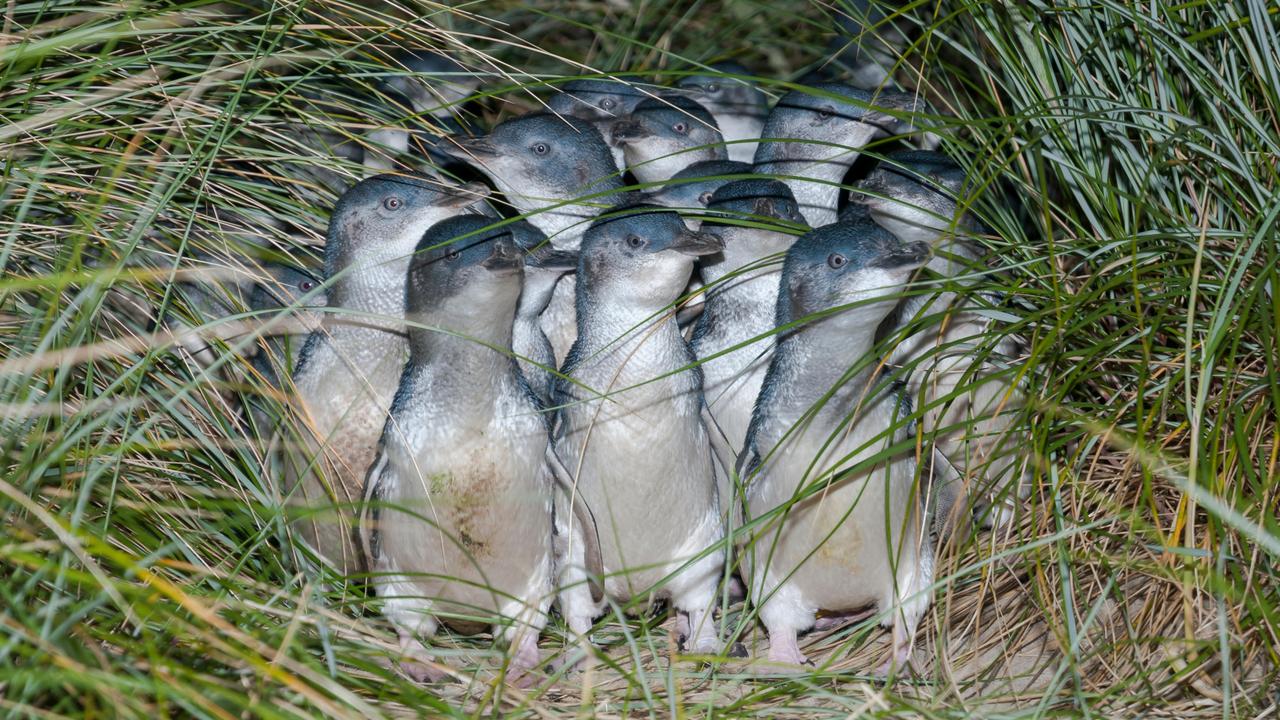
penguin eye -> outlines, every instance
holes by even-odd
[[[818,113],[820,121],[824,121],[830,118],[834,113],[834,108],[827,106],[819,108]]]
[[[383,205],[388,211],[395,211],[399,209],[403,206],[403,202],[401,198],[395,195],[384,198]]]
[[[708,205],[712,197],[712,194],[709,190],[700,194],[698,198],[699,202],[704,206]]]
[[[315,288],[316,285],[314,281],[308,280],[303,280],[299,285],[300,291],[307,292]]]
[[[686,133],[688,129],[687,125],[683,122],[677,122],[671,126],[673,131],[677,133],[682,135]]]
[[[827,264],[834,269],[839,269],[846,265],[848,261],[846,257],[839,253],[832,253],[827,259]]]
[[[626,242],[628,246],[634,249],[637,249],[643,246],[644,242],[639,236],[635,235],[630,235],[626,238]]]
[[[705,87],[705,91],[708,93],[715,93],[719,91],[719,87],[717,83],[708,83]]]
[[[538,155],[546,155],[549,151],[549,146],[545,143],[535,143],[531,148],[534,153]]]
[[[600,104],[600,108],[607,111],[613,109],[616,103],[612,98],[604,98]]]
[[[445,256],[447,261],[452,262],[458,260],[461,254],[460,250],[456,248],[451,248],[449,252]]]

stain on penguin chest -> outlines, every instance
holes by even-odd
[[[496,520],[494,510],[510,483],[508,478],[503,477],[504,471],[492,457],[477,447],[462,453],[457,464],[449,470],[427,474],[426,480],[429,501],[435,508],[445,531],[450,533],[466,552],[475,557],[488,556],[494,551],[487,539]]]

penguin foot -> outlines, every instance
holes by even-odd
[[[770,660],[752,665],[753,674],[766,676],[789,675],[806,675],[813,671],[816,667],[814,663],[806,659],[801,663],[780,662],[769,659]]]
[[[895,656],[888,659],[878,667],[873,676],[878,680],[887,683],[895,677],[910,677],[914,675],[913,669],[909,659],[904,661],[899,659]]]
[[[518,671],[513,667],[506,676],[505,680],[506,684],[518,689],[526,690],[537,686],[539,679],[537,675],[529,671]]]
[[[540,662],[540,656],[537,645],[536,635],[531,632],[526,632],[518,639],[505,679],[507,684],[520,689],[526,689],[536,686],[539,681],[538,676],[532,671]]]
[[[415,660],[406,660],[399,663],[400,668],[412,681],[423,684],[432,684],[441,682],[451,678],[448,673],[431,663]]]
[[[894,647],[889,658],[879,666],[874,675],[878,679],[887,682],[896,677],[910,677],[914,675],[914,669],[912,663],[912,648],[907,645],[902,647]]]
[[[813,663],[808,660],[800,650],[798,646],[796,634],[794,630],[785,632],[769,632],[770,646],[767,657],[769,664],[794,668],[794,672],[804,672],[804,666],[812,667]]]

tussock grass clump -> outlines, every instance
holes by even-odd
[[[458,686],[420,688],[390,667],[396,641],[361,586],[314,575],[277,507],[264,428],[247,425],[243,404],[277,410],[282,398],[242,356],[264,340],[233,323],[286,318],[249,311],[233,292],[214,290],[241,312],[210,323],[200,288],[258,274],[256,259],[316,268],[330,204],[364,169],[330,150],[376,126],[431,123],[369,101],[395,43],[440,48],[490,79],[466,109],[481,125],[539,105],[548,84],[621,68],[664,84],[728,55],[747,63],[774,97],[824,59],[835,7],[755,4],[481,3],[452,9],[434,4],[190,2],[94,6],[42,1],[8,5],[0,33],[0,235],[0,439],[5,453],[0,488],[0,706],[10,716],[359,716],[475,713],[488,707],[519,715],[913,716],[1097,714],[1242,717],[1275,712],[1280,621],[1277,465],[1280,395],[1280,242],[1280,29],[1275,9],[1260,3],[907,3],[868,32],[906,31],[895,78],[932,101],[943,146],[976,180],[968,204],[989,230],[979,239],[1003,269],[982,282],[1005,300],[992,316],[1027,343],[1011,367],[1028,394],[1026,455],[1034,489],[1008,530],[970,533],[944,547],[912,678],[882,688],[868,675],[887,653],[888,638],[871,622],[808,636],[805,653],[822,661],[809,676],[758,680],[737,664],[681,658],[662,615],[604,619],[597,628],[604,655],[593,668],[527,694],[492,684],[498,656],[484,639],[440,637],[442,660],[469,672]],[[563,651],[562,627],[553,623],[543,649]],[[762,633],[743,622],[748,647]]]

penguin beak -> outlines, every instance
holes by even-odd
[[[716,234],[685,230],[668,248],[693,257],[698,257],[710,255],[720,252],[724,249],[724,241]]]
[[[494,157],[498,155],[497,149],[488,137],[456,134],[446,137],[447,142],[441,144],[441,148],[444,152],[463,159],[473,157],[482,159]]]
[[[613,144],[617,145],[644,139],[651,137],[652,134],[641,124],[633,120],[623,120],[613,123],[611,133]]]
[[[502,272],[507,271],[513,271],[520,268],[523,264],[523,257],[512,241],[504,240],[495,241],[490,256],[481,263],[482,267],[492,271]]]
[[[470,182],[456,188],[451,188],[449,194],[442,199],[439,204],[444,207],[453,208],[462,208],[473,204],[488,197],[491,191],[485,184],[478,182]]]
[[[577,254],[573,252],[553,249],[548,246],[527,254],[525,261],[527,267],[563,273],[574,271],[577,267]]]
[[[921,241],[916,241],[902,246],[896,250],[881,256],[871,263],[869,266],[884,269],[891,269],[916,268],[925,264],[931,258],[931,250],[929,244]]]

